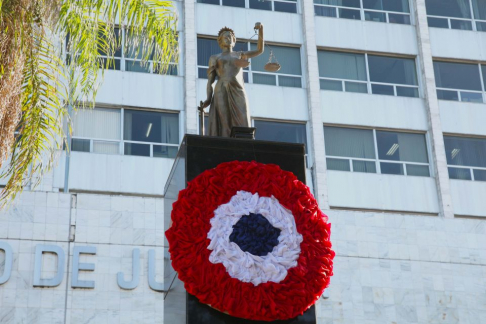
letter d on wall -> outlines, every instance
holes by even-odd
[[[53,245],[37,245],[35,251],[34,273],[33,286],[36,287],[53,287],[58,286],[62,282],[64,266],[65,257],[64,252],[60,247]],[[49,279],[41,279],[42,255],[44,252],[49,253],[53,253],[57,255],[57,270],[56,274],[53,278]]]
[[[3,273],[0,277],[0,285],[1,285],[8,281],[10,277],[12,268],[13,258],[13,254],[11,246],[8,243],[4,242],[0,242],[0,250],[3,250],[5,254],[5,265]]]

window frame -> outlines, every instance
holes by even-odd
[[[341,53],[347,53],[360,54],[364,55],[365,61],[366,75],[367,81],[359,80],[345,79],[341,78],[321,77],[319,74],[319,80],[341,81],[341,90],[322,89],[320,85],[320,91],[335,91],[351,93],[357,93],[377,95],[383,95],[390,96],[392,95],[373,93],[372,86],[377,85],[393,86],[393,93],[392,97],[417,98],[422,98],[420,75],[418,70],[417,57],[393,56],[386,55],[374,53],[371,54],[367,52],[361,53],[363,52],[337,51],[328,49],[318,48],[318,52],[323,51]],[[371,81],[370,76],[370,70],[369,66],[368,55],[388,57],[389,58],[413,59],[415,67],[415,72],[417,79],[417,85],[412,85],[393,83],[387,83],[381,82]],[[346,91],[346,82],[355,83],[366,84],[367,88],[367,92]],[[397,87],[417,89],[417,97],[403,96],[397,95]],[[318,60],[319,63],[319,57]]]
[[[461,89],[450,88],[438,87],[437,84],[437,80],[435,81],[436,91],[437,96],[439,100],[462,102],[475,103],[482,104],[486,103],[486,87],[482,69],[483,64],[486,70],[486,64],[477,63],[475,62],[453,61],[447,61],[438,59],[440,60],[433,60],[433,63],[437,62],[450,63],[455,63],[475,65],[479,70],[480,83],[482,89],[481,91],[477,90]],[[472,93],[481,94],[481,102],[473,101],[462,100],[462,93]],[[439,98],[439,91],[456,92],[458,100],[448,99],[443,99]]]
[[[373,134],[373,143],[375,159],[365,158],[346,157],[344,156],[328,155],[325,149],[326,165],[327,163],[327,159],[347,160],[349,165],[350,170],[348,171],[326,169],[331,171],[354,172],[376,174],[404,176],[418,176],[416,175],[407,175],[407,165],[428,166],[429,177],[433,177],[432,163],[430,163],[429,142],[427,138],[427,133],[410,131],[401,131],[386,129],[366,127],[351,127],[346,125],[324,124],[324,127],[329,127],[353,129],[371,130]],[[419,134],[423,135],[426,147],[426,154],[428,163],[404,161],[383,160],[379,158],[378,150],[377,131],[381,131],[410,134]],[[359,161],[374,162],[375,166],[376,172],[364,172],[354,171],[353,166],[353,160]],[[399,174],[381,173],[381,163],[390,163],[402,165],[403,174]],[[425,177],[424,175],[419,177]]]
[[[284,47],[295,48],[299,49],[299,53],[301,69],[301,75],[274,72],[262,71],[252,71],[252,64],[250,64],[247,69],[243,69],[244,78],[247,78],[248,82],[245,81],[245,83],[254,84],[274,86],[279,86],[279,76],[296,78],[300,78],[301,86],[299,87],[291,87],[289,88],[304,89],[304,70],[302,64],[303,63],[301,46],[292,46],[277,44],[270,43],[269,45]],[[253,83],[253,76],[254,72],[255,74],[270,75],[275,76],[276,84],[272,85],[260,83]],[[207,80],[207,78],[199,78],[199,69],[207,69],[210,67],[207,65],[200,65],[196,61],[196,71],[197,79]],[[197,39],[206,39],[218,41],[216,37],[199,36],[199,34],[196,39],[196,54],[199,49],[197,46]],[[255,42],[250,41],[246,39],[236,40],[239,42],[244,42],[247,46],[247,51],[251,51],[250,44]]]
[[[126,28],[120,28],[117,24],[114,28],[114,32],[121,31],[120,36],[120,43],[121,41],[120,49],[121,53],[119,57],[114,55],[113,60],[120,60],[120,69],[118,70],[113,67],[115,66],[106,67],[106,70],[110,70],[117,71],[138,73],[153,74],[157,75],[158,73],[154,72],[154,64],[153,60],[148,60],[146,64],[148,71],[130,71],[126,69],[126,62],[137,62],[141,63],[142,59],[132,58],[125,57],[126,53],[125,42],[127,32]],[[175,73],[167,73],[166,75],[174,76],[178,76],[180,75],[178,63],[169,63],[169,71],[175,71]],[[106,62],[109,56],[98,53],[98,57],[104,58],[103,62]],[[66,55],[71,55],[68,51]]]
[[[314,12],[315,16],[320,17],[355,20],[360,21],[364,21],[382,23],[386,23],[402,25],[415,25],[413,14],[411,8],[412,8],[410,0],[408,0],[409,11],[408,13],[402,12],[397,12],[388,10],[372,9],[364,8],[363,0],[359,0],[361,6],[357,7],[352,7],[336,5],[319,4],[314,2]],[[352,19],[344,17],[340,17],[340,9],[360,11],[360,19]],[[385,21],[379,21],[367,20],[365,16],[365,12],[374,12],[381,13],[385,14]],[[389,14],[403,15],[401,16],[408,16],[410,23],[406,24],[390,22]],[[335,16],[329,16],[317,15],[315,12],[316,5],[318,7],[330,8],[334,8]]]
[[[159,113],[168,113],[178,115],[179,119],[178,124],[179,131],[180,129],[180,113],[172,111],[164,110],[155,110],[145,109],[118,107],[110,107],[98,106],[92,109],[108,109],[119,110],[121,115],[120,118],[120,140],[107,139],[101,138],[88,137],[80,136],[71,136],[71,148],[73,144],[73,140],[89,140],[89,151],[73,151],[76,152],[98,154],[121,155],[125,156],[125,143],[142,144],[146,145],[150,145],[150,156],[140,156],[153,158],[153,150],[154,146],[166,146],[175,147],[179,148],[180,144],[180,131],[178,140],[179,144],[165,143],[146,142],[129,140],[124,140],[124,118],[125,110],[139,111],[143,111]],[[95,142],[112,143],[118,144],[118,152],[114,154],[107,153],[93,152]],[[129,156],[138,156],[136,155],[126,155]]]
[[[448,175],[450,180],[474,181],[484,182],[486,181],[480,180],[476,180],[474,174],[474,170],[478,170],[485,171],[486,173],[486,167],[465,166],[461,165],[452,165],[448,163],[447,162]],[[469,170],[469,173],[471,177],[471,179],[463,179],[451,178],[449,172],[450,167],[451,168],[458,169],[465,169]],[[443,134],[444,140],[444,146],[445,144],[445,137],[458,137],[468,139],[480,139],[485,141],[486,143],[486,137],[470,135],[445,133]]]
[[[486,20],[478,19],[477,20],[474,16],[474,12],[472,0],[468,0],[471,18],[467,18],[453,17],[445,16],[429,15],[427,12],[427,18],[428,26],[434,28],[449,29],[460,30],[471,31],[486,32],[486,27],[485,30],[478,30],[477,27],[477,22],[486,24]],[[471,25],[472,29],[466,29],[452,28],[452,23],[450,22],[454,20],[459,21],[466,21],[471,22]],[[434,26],[430,26],[429,19],[429,18],[438,19],[443,19],[447,21],[448,28]]]
[[[275,10],[275,2],[286,3],[291,3],[296,5],[296,10],[295,14],[300,14],[300,7],[299,5],[301,0],[294,0],[296,1],[288,0],[264,0],[271,2],[271,10],[267,10],[255,8],[251,8],[250,5],[250,0],[245,0],[245,5],[244,7],[240,7],[228,6],[223,4],[223,0],[217,0],[220,2],[217,5],[227,7],[240,8],[256,10],[260,10],[276,12],[290,13],[294,13],[295,12],[291,12]],[[202,2],[197,1],[197,3],[212,5],[216,5],[217,4],[214,4]]]

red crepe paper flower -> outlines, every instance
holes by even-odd
[[[330,235],[330,226],[327,216],[322,213],[308,187],[297,179],[294,174],[280,169],[277,165],[235,161],[221,164],[215,168],[204,172],[188,183],[187,188],[179,193],[178,200],[173,204],[172,225],[166,232],[173,267],[184,284],[187,291],[198,298],[201,303],[205,303],[218,310],[240,318],[269,321],[291,319],[300,315],[315,303],[329,284],[332,274],[334,253],[331,248]],[[259,200],[266,204],[271,200],[282,206],[287,214],[292,216],[297,232],[289,236],[300,241],[299,250],[294,263],[281,269],[285,275],[281,280],[273,280],[280,268],[262,261],[263,268],[271,268],[267,279],[254,277],[262,272],[254,271],[250,278],[245,269],[231,267],[231,262],[226,259],[214,264],[216,250],[208,235],[212,228],[225,221],[222,206],[226,206],[236,198]],[[238,240],[242,242],[249,237],[254,240],[254,236],[245,235],[245,230],[241,230],[241,226],[248,226],[249,217],[238,225]],[[250,261],[260,262],[261,257],[250,255]],[[252,219],[261,221],[262,217],[251,214]],[[251,246],[253,242],[243,242],[240,246]],[[278,258],[267,256],[275,262],[280,262]],[[279,236],[281,246],[287,242]],[[235,242],[225,242],[235,248]],[[236,212],[232,212],[230,217],[235,217]],[[249,253],[239,250],[240,254]],[[271,220],[269,215],[262,215]],[[224,258],[224,251],[219,254]],[[210,243],[213,250],[209,250]]]

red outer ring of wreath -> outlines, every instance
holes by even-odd
[[[183,281],[187,291],[197,297],[199,301],[233,316],[247,319],[268,321],[290,319],[300,315],[315,303],[329,284],[332,274],[334,254],[330,240],[330,227],[327,216],[322,213],[308,187],[297,179],[291,172],[283,171],[277,165],[234,161],[220,164],[215,168],[204,172],[188,183],[187,188],[181,191],[172,211],[172,226],[166,231],[173,268],[178,272],[179,279]],[[255,286],[230,277],[223,264],[214,264],[209,261],[211,251],[206,248],[211,241],[206,237],[211,227],[210,220],[214,215],[214,210],[220,205],[228,202],[240,189],[267,197],[274,196],[284,207],[291,211],[295,219],[298,232],[303,236],[303,240],[297,266],[289,270],[286,278],[279,283],[269,282]]]

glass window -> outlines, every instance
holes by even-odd
[[[203,66],[208,66],[209,60],[210,57],[221,52],[221,49],[215,39],[197,38],[197,61],[198,65]]]
[[[260,84],[284,86],[289,87],[302,87],[302,71],[300,55],[300,48],[273,45],[270,47],[266,47],[264,54],[251,59],[251,63],[249,67],[245,68],[244,78],[245,82],[249,82],[249,74],[252,74],[252,83]],[[198,64],[198,78],[207,78],[207,68],[210,56],[222,53],[216,39],[198,38],[198,56],[197,60]],[[275,57],[281,65],[281,69],[276,72],[269,72],[264,69],[265,64],[268,63],[268,57],[272,50]],[[237,42],[234,48],[234,52],[253,50],[257,50],[257,44],[253,43],[249,44],[245,42]],[[288,74],[286,76],[278,74]],[[295,75],[295,77],[290,76]]]
[[[363,0],[363,7],[366,9],[370,9],[390,11],[401,12],[406,12],[406,13],[410,12],[409,7],[408,0]]]
[[[376,173],[376,165],[374,161],[367,161],[357,160],[353,160],[352,163],[353,167],[353,171],[355,172],[372,173]]]
[[[323,51],[319,50],[318,55],[319,75],[322,77],[367,81],[366,71],[365,54],[348,53],[327,51]]]
[[[369,21],[382,22],[386,22],[386,13],[382,12],[370,11],[366,11],[365,14],[365,20]]]
[[[376,82],[400,84],[414,85],[418,85],[415,64],[415,59],[398,58],[372,55],[368,55],[368,60],[370,76],[370,80]]]
[[[300,52],[300,48],[294,47],[289,47],[272,45],[271,48],[267,47],[262,55],[251,59],[251,71],[258,71],[267,72],[264,70],[264,66],[268,61],[268,56],[270,55],[270,51],[273,51],[274,56],[278,59],[278,61],[281,65],[281,69],[275,73],[298,75],[302,75],[301,59]],[[256,50],[258,44],[250,43],[251,50]]]
[[[471,175],[470,169],[462,168],[453,168],[449,167],[448,170],[450,180],[451,179],[468,180],[472,180]]]
[[[250,0],[249,0],[249,7],[253,9],[267,10],[270,11],[272,10],[272,5],[271,1]]]
[[[339,18],[352,19],[359,20],[361,19],[361,15],[359,10],[348,9],[342,8],[338,8],[339,16]]]
[[[360,0],[314,0],[314,3],[318,4],[327,5],[337,6],[348,7],[360,8]]]
[[[100,32],[98,36],[98,52],[100,56],[99,65],[107,69],[136,72],[161,74],[160,64],[155,65],[153,61],[153,53],[147,57],[148,61],[142,64],[143,44],[139,44],[139,46],[128,45],[128,42],[132,37],[129,30],[117,28],[114,28],[113,32],[116,40],[117,47],[116,47],[113,59],[108,60],[106,52],[99,46],[106,43],[107,36],[106,31]],[[178,68],[173,56],[163,73],[169,75],[177,75]],[[70,60],[70,54],[67,55],[67,60]]]
[[[223,0],[222,3],[224,6],[239,7],[244,8],[245,6],[245,0]]]
[[[378,151],[379,159],[384,160],[413,162],[424,163],[428,163],[428,158],[427,154],[425,136],[421,134],[403,133],[384,131],[376,131]]]
[[[374,94],[389,95],[393,96],[394,94],[394,90],[393,86],[378,84],[372,84],[372,93]]]
[[[315,15],[319,16],[332,17],[337,17],[337,9],[334,7],[315,6],[314,7],[315,11]]]
[[[404,171],[403,164],[399,163],[393,163],[381,162],[380,165],[381,173],[383,174],[387,174],[404,175]]]
[[[478,138],[472,138],[448,136],[444,136],[445,147],[448,165],[479,167],[486,168],[486,139]]]
[[[73,121],[73,137],[78,137],[96,139],[116,140],[120,140],[121,136],[121,113],[119,109],[107,109],[95,108],[93,109],[79,109],[75,114]]]
[[[410,25],[411,24],[410,15],[396,14],[389,13],[388,15],[390,24],[391,23],[404,24]]]
[[[481,65],[481,70],[483,79],[483,83],[485,79],[486,81],[486,65]]]
[[[448,20],[443,18],[429,17],[427,18],[428,22],[428,26],[430,27],[443,28],[449,28]]]
[[[374,159],[375,155],[373,135],[373,130],[345,128],[325,126],[324,131],[325,147],[326,155],[331,156],[350,157],[359,158]]]
[[[124,119],[124,140],[144,142],[178,144],[179,139],[178,116],[177,114],[163,113],[143,111],[133,110],[125,110]]]
[[[204,3],[208,4],[219,5],[219,0],[197,0],[198,3]]]
[[[410,24],[410,10],[408,0],[324,0],[314,0],[315,15],[319,16],[336,17],[348,19],[363,20],[379,22],[385,22],[401,24]],[[364,16],[360,14],[363,8],[364,10]]]
[[[179,135],[178,114],[133,110],[95,108],[77,111],[73,118],[73,129],[72,150],[108,154],[121,154],[160,157],[175,157],[178,150]],[[123,124],[121,116],[122,111],[124,111]],[[158,145],[154,143],[161,143],[166,145]]]
[[[307,151],[306,125],[304,124],[282,122],[278,122],[258,120],[254,120],[254,126],[256,129],[255,138],[258,140],[263,140],[280,142],[297,143],[301,143],[305,145]]]
[[[461,89],[482,91],[478,65],[473,64],[446,62],[434,61],[434,70],[436,82],[436,86],[440,88],[444,88]]]
[[[470,0],[472,1],[472,5],[474,16],[474,18],[484,20],[486,20],[486,2],[483,0]]]
[[[71,141],[71,150],[73,151],[86,152],[90,152],[90,140],[88,139],[81,139],[73,138]]]
[[[382,174],[392,174],[414,176],[430,176],[427,152],[425,138],[425,134],[419,134],[372,130],[347,128],[328,126],[324,127],[325,150],[327,158],[327,166],[329,170],[348,171],[370,173],[376,173],[378,163]],[[376,145],[378,152],[378,161],[375,152],[375,135],[376,137]]]
[[[327,168],[328,170],[347,171],[351,171],[350,167],[349,160],[342,159],[328,158],[326,160]]]
[[[293,13],[297,13],[297,4],[294,2],[286,2],[274,1],[274,11],[283,12]]]
[[[415,60],[411,59],[390,57],[352,53],[338,52],[318,50],[319,76],[322,78],[340,79],[344,81],[332,80],[320,80],[320,87],[324,90],[332,90],[352,92],[368,93],[369,88],[373,94],[375,94],[410,97],[419,97],[418,82],[416,71]],[[366,60],[368,60],[368,65],[371,84],[367,81],[367,67]],[[351,82],[346,80],[354,80],[363,82]],[[399,86],[400,83],[407,86]],[[382,84],[387,83],[394,85]]]
[[[427,15],[438,16],[450,17],[463,18],[471,18],[471,13],[470,9],[469,0],[425,0]]]

